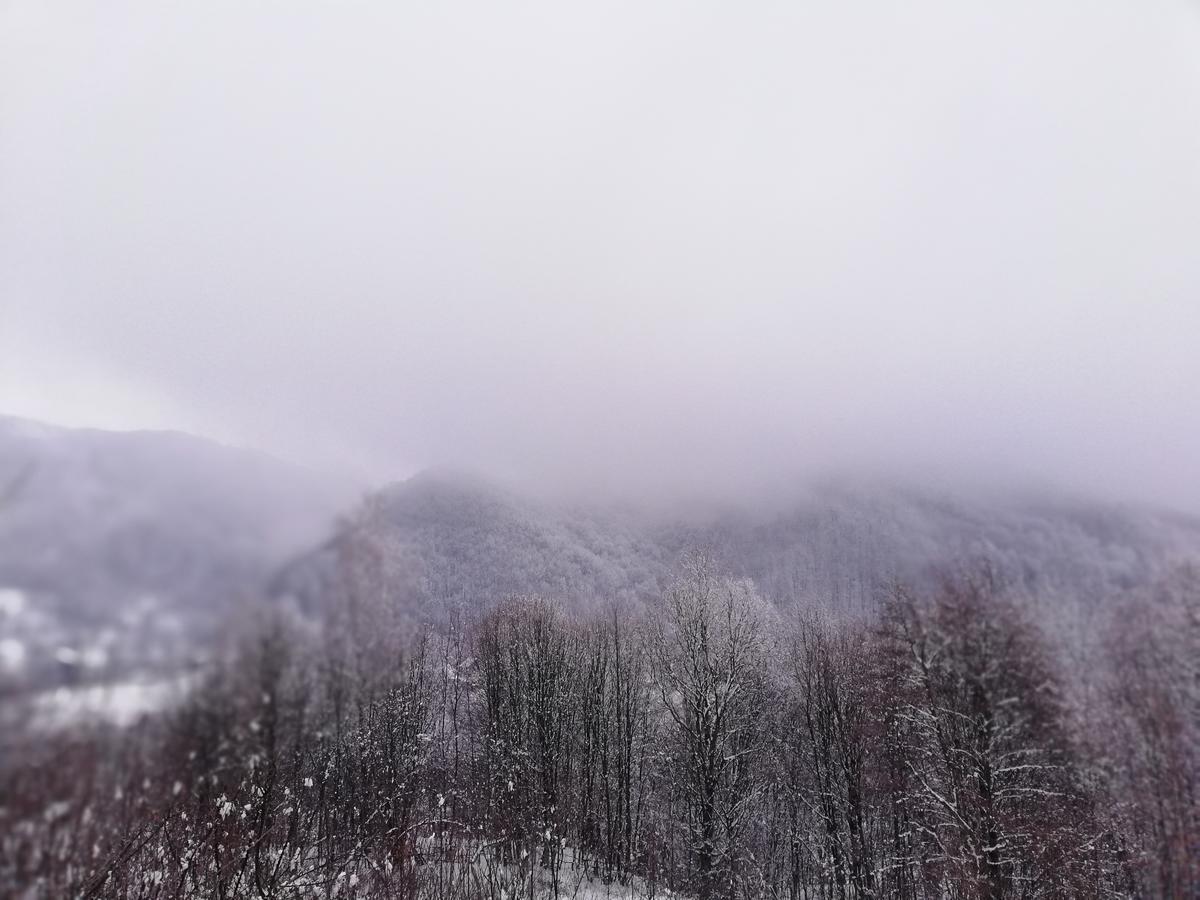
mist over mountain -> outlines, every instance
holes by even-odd
[[[452,468],[434,468],[362,495],[349,480],[187,434],[69,429],[0,417],[0,760],[6,802],[0,806],[1,884],[78,882],[75,870],[29,851],[52,844],[61,820],[77,830],[58,858],[118,860],[94,877],[159,886],[155,858],[126,865],[129,829],[150,820],[221,858],[209,839],[238,809],[271,823],[272,840],[327,843],[286,823],[317,822],[323,805],[358,815],[360,786],[370,784],[368,809],[389,809],[388,790],[410,798],[434,837],[414,839],[413,878],[479,858],[469,839],[454,857],[441,822],[487,819],[494,795],[523,797],[547,769],[537,715],[551,715],[570,803],[541,804],[526,854],[498,871],[538,900],[559,895],[558,874],[596,889],[576,896],[649,896],[646,856],[631,857],[602,877],[580,848],[594,838],[591,785],[605,755],[641,754],[642,775],[598,780],[627,809],[640,796],[667,822],[688,756],[672,743],[672,694],[669,640],[683,643],[698,614],[718,645],[680,659],[706,660],[695,675],[704,685],[744,676],[730,660],[754,660],[738,710],[759,734],[756,745],[719,744],[715,760],[755,754],[758,789],[744,793],[772,820],[759,833],[725,838],[768,846],[784,829],[813,848],[844,841],[817,811],[830,786],[816,778],[840,752],[872,760],[867,792],[837,786],[876,823],[872,853],[918,868],[924,856],[886,849],[887,743],[871,729],[899,714],[954,725],[974,716],[965,743],[998,715],[1006,731],[1027,729],[1018,748],[994,751],[999,761],[1036,753],[1053,763],[1011,766],[1035,814],[1003,826],[1075,849],[1084,831],[1110,843],[1120,827],[1147,848],[1194,828],[1194,689],[1197,613],[1200,518],[1037,487],[964,489],[872,477],[779,485],[775,495],[622,498],[531,490]],[[937,643],[938,688],[960,705],[917,691],[925,706],[899,705],[891,693],[923,673],[925,641]],[[929,766],[903,796],[941,798],[942,787],[928,785],[941,733],[904,739],[907,759]],[[1195,864],[1182,848],[1138,870],[1145,884],[1184,884]],[[1116,884],[1126,855],[1108,849],[1097,867],[1087,857],[1061,878]],[[811,716],[838,723],[845,712],[819,697],[862,718],[850,745],[825,740]],[[359,838],[321,864],[333,880],[368,852]],[[803,877],[817,886],[842,864],[817,857]],[[312,886],[310,865],[298,863],[277,881]],[[273,771],[288,772],[282,801],[270,807]],[[988,700],[981,713],[972,687],[982,671]],[[222,879],[215,864],[184,877]],[[537,860],[540,845],[563,855],[556,863]],[[986,563],[996,582],[969,580]],[[91,777],[111,800],[95,806]],[[697,550],[712,568],[693,576]],[[703,884],[682,867],[677,884]],[[388,887],[349,896],[393,896]],[[1043,896],[1094,896],[1092,889]],[[123,797],[139,797],[131,819]],[[1046,872],[1068,872],[1056,856]]]
[[[339,479],[252,451],[236,449],[178,432],[120,432],[60,428],[6,416],[0,422],[0,622],[4,642],[0,678],[5,681],[90,680],[147,668],[174,670],[201,656],[224,619],[258,601],[267,577],[289,557],[319,541],[356,493]]]
[[[0,181],[0,408],[35,418],[119,428],[172,427],[311,461],[333,461],[381,483],[449,463],[519,480],[527,490],[580,491],[638,501],[650,495],[770,496],[784,483],[829,469],[922,472],[921,482],[1025,478],[1200,512],[1199,330],[1200,116],[1200,23],[1192,2],[1057,2],[1016,8],[921,2],[888,9],[840,3],[743,9],[722,5],[612,3],[594,11],[534,3],[524,16],[452,3],[419,9],[368,0],[351,15],[318,3],[284,22],[269,8],[215,0],[194,7],[133,2],[101,15],[29,0],[4,5],[0,30],[4,171]]]
[[[451,900],[813,900],[1194,900],[1200,893],[1200,164],[1200,6],[1196,0],[1051,0],[1037,4],[804,2],[289,3],[8,0],[0,4],[0,898]]]
[[[776,743],[744,747],[713,731],[716,763],[785,745],[822,760],[810,707],[787,700],[861,689],[853,714],[886,721],[893,687],[925,671],[924,642],[964,636],[936,651],[979,660],[983,668],[940,674],[955,691],[983,676],[988,705],[979,713],[974,693],[949,712],[930,696],[923,715],[1030,729],[1026,741],[1059,741],[1058,727],[1075,727],[1069,766],[1091,765],[1128,796],[1140,823],[1156,814],[1187,829],[1190,758],[1186,694],[1153,693],[1183,686],[1196,638],[1194,563],[1200,561],[1200,520],[1183,514],[1038,491],[973,493],[867,481],[783,486],[773,503],[696,500],[681,506],[535,497],[453,469],[432,469],[359,498],[342,481],[268,457],[183,434],[70,430],[0,418],[0,756],[9,755],[0,837],[14,863],[0,869],[10,885],[29,882],[29,867],[45,865],[54,883],[76,877],[19,848],[44,845],[57,817],[77,817],[90,848],[123,834],[121,798],[136,793],[159,820],[205,849],[236,808],[270,821],[271,772],[293,766],[278,812],[286,818],[314,804],[357,804],[359,784],[394,781],[366,792],[368,808],[389,809],[388,790],[415,797],[411,783],[456,785],[426,792],[430,816],[491,795],[450,762],[469,752],[465,773],[495,764],[502,797],[525,794],[525,774],[552,771],[534,749],[496,755],[514,741],[548,747],[536,715],[562,715],[551,740],[587,748],[614,697],[626,697],[626,766],[639,746],[644,774],[627,781],[661,803],[690,757],[654,750],[683,718],[652,712],[678,671],[721,692],[722,679],[747,693],[736,708]],[[1073,848],[1080,828],[1112,828],[1063,774],[1075,768],[1014,764],[1037,803],[1035,818],[1004,821]],[[1113,769],[1089,722],[1120,733],[1123,748],[1156,735],[1160,718],[1172,730],[1166,779],[1144,766]],[[93,765],[112,788],[94,833],[86,791],[63,772]],[[577,833],[539,824],[533,839],[576,861],[594,832]],[[591,783],[611,751],[577,748],[559,778]],[[766,769],[756,778],[811,801],[829,789]],[[603,876],[647,896],[640,856]],[[159,884],[149,859],[95,877]],[[591,866],[550,860],[532,872],[565,870],[580,883],[603,880]],[[1191,864],[1181,853],[1158,862],[1145,880],[1172,878]],[[136,776],[124,747],[141,748],[158,768],[154,778]],[[788,826],[816,846],[830,836],[820,819],[803,825]],[[904,753],[926,760],[937,743],[909,737]],[[411,863],[422,877],[448,859],[442,850]],[[1114,852],[1091,879],[1111,882],[1123,856]],[[848,653],[834,688],[811,680],[831,677],[833,653]],[[59,769],[36,769],[43,746],[57,759],[77,759]],[[221,772],[238,803],[213,789],[208,771]],[[901,638],[910,642],[890,662],[870,660]],[[558,896],[556,882],[543,889],[521,875],[531,897]],[[277,877],[308,885],[307,866]],[[1125,700],[1115,687],[1130,683],[1139,693]],[[1127,683],[1129,665],[1152,674]],[[870,780],[871,804],[887,795]],[[207,865],[195,878],[223,878]],[[863,731],[862,746],[886,747]],[[345,860],[365,853],[359,839]]]
[[[174,669],[202,656],[222,624],[266,604],[290,606],[319,619],[358,595],[386,603],[411,624],[442,621],[456,607],[479,609],[516,593],[554,597],[581,611],[613,603],[639,608],[662,592],[686,551],[710,550],[731,573],[751,579],[777,605],[801,603],[850,613],[870,608],[882,589],[899,580],[919,582],[944,569],[988,559],[1014,586],[1060,606],[1098,604],[1150,583],[1178,564],[1200,556],[1200,521],[1182,514],[1046,495],[957,494],[897,484],[797,486],[787,501],[769,505],[695,502],[683,508],[536,499],[461,470],[435,469],[378,490],[361,502],[346,482],[260,454],[177,433],[74,431],[6,417],[0,420],[0,576],[6,679],[52,683],[65,677],[95,679],[132,669]]]
[[[898,581],[925,583],[960,567],[989,561],[1010,585],[1051,605],[1099,607],[1120,595],[1152,583],[1176,566],[1200,558],[1200,519],[1168,511],[1126,506],[1054,494],[951,494],[914,485],[829,485],[796,491],[786,506],[692,505],[682,512],[611,504],[573,504],[534,500],[460,472],[433,470],[375,493],[325,546],[287,566],[273,582],[272,591],[309,609],[346,600],[347,591],[368,595],[382,590],[414,619],[440,620],[455,604],[489,604],[511,594],[540,594],[582,609],[611,603],[641,605],[661,594],[685,553],[699,548],[711,552],[731,574],[751,578],[765,597],[780,606],[799,604],[843,612],[861,612],[873,608],[882,591]]]
[[[349,483],[320,472],[184,434],[63,429],[14,418],[0,419],[0,622],[4,627],[3,677],[10,686],[101,681],[133,672],[177,670],[203,658],[222,629],[262,609],[289,608],[320,622],[349,602],[381,603],[409,625],[443,622],[454,609],[479,610],[518,593],[552,597],[581,612],[610,605],[640,608],[662,593],[687,551],[706,549],[732,574],[750,578],[769,601],[861,614],[895,581],[925,583],[941,571],[987,559],[1015,587],[1071,614],[1151,584],[1180,563],[1200,558],[1200,521],[1188,515],[1047,494],[958,493],[899,484],[796,486],[773,504],[696,501],[683,507],[537,498],[460,470],[434,469],[377,490],[362,500]]]

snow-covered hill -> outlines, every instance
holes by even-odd
[[[261,454],[178,433],[71,430],[0,416],[0,685],[10,690],[26,685],[95,681],[147,670],[179,669],[231,611],[260,595],[265,577],[291,555],[322,540],[337,512],[355,496],[332,479]]]
[[[1048,604],[1094,604],[1152,583],[1179,564],[1200,559],[1200,520],[1172,513],[1045,496],[959,495],[897,487],[827,487],[796,494],[798,499],[767,512],[725,508],[677,515],[603,506],[555,505],[518,496],[473,478],[445,472],[429,472],[375,494],[328,544],[284,570],[274,584],[275,595],[291,596],[308,611],[355,594],[380,594],[419,617],[438,618],[449,603],[485,604],[511,593],[535,593],[558,597],[570,605],[645,601],[661,591],[682,553],[694,548],[709,549],[731,573],[754,579],[763,594],[780,605],[796,601],[847,611],[863,610],[894,580],[921,581],[943,568],[989,560],[1011,584]]]
[[[356,508],[355,492],[329,477],[251,452],[176,433],[72,431],[0,417],[0,689],[53,688],[130,678],[171,678],[202,656],[222,627],[266,598],[318,619],[353,599],[387,605],[408,621],[441,619],[452,605],[482,606],[514,593],[542,593],[579,608],[616,601],[637,606],[657,595],[684,551],[709,548],[732,573],[753,578],[764,595],[778,604],[801,602],[854,612],[869,607],[878,591],[895,579],[920,580],[939,567],[988,558],[1015,584],[1048,606],[1073,611],[1152,583],[1180,562],[1200,560],[1200,520],[1166,512],[1036,496],[967,496],[888,486],[799,491],[770,511],[694,506],[686,513],[538,501],[461,474],[435,470],[380,490]]]

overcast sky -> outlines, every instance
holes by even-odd
[[[179,428],[382,479],[441,462],[549,484],[575,483],[607,491],[753,489],[828,469],[1015,477],[1200,510],[1200,4],[1192,0],[985,2],[513,3],[79,2],[0,0],[0,411],[67,424]]]

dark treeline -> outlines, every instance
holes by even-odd
[[[0,895],[18,897],[207,898],[596,896],[681,894],[706,898],[1192,898],[1198,896],[1197,727],[1200,720],[1200,589],[1184,578],[1114,617],[1094,671],[1072,674],[1087,690],[1066,692],[1063,656],[986,570],[945,580],[937,590],[893,589],[871,619],[838,620],[796,607],[782,612],[761,600],[751,583],[728,578],[698,558],[650,610],[572,616],[550,600],[517,597],[420,635],[404,637],[377,604],[349,602],[321,632],[277,623],[263,629],[174,712],[127,731],[56,738],[4,765]]]

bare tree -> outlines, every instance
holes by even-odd
[[[1108,707],[1101,746],[1097,748],[1114,795],[1115,812],[1125,834],[1133,887],[1145,895],[1179,900],[1194,895],[1200,879],[1200,573],[1185,568],[1119,610],[1109,630],[1110,669],[1104,682]]]
[[[544,598],[512,598],[479,610],[457,609],[436,634],[399,627],[367,565],[353,619],[336,619],[322,631],[280,617],[264,622],[174,710],[129,731],[97,730],[53,737],[0,762],[0,894],[40,900],[68,896],[135,900],[332,897],[347,900],[397,896],[434,900],[582,896],[584,880],[620,880],[631,897],[668,889],[700,898],[771,897],[798,900],[1034,900],[1065,897],[1191,898],[1197,882],[1197,660],[1200,656],[1197,579],[1184,573],[1126,612],[1109,639],[1110,670],[1095,673],[1105,704],[1067,716],[1049,646],[988,570],[971,572],[926,591],[898,588],[878,618],[828,619],[808,609],[787,626],[747,582],[729,578],[703,556],[689,559],[680,577],[643,616],[617,611],[575,619]]]
[[[902,730],[908,805],[913,824],[922,838],[925,875],[956,896],[993,900],[1010,897],[1054,897],[1087,894],[1091,849],[1101,841],[1075,770],[1056,687],[1042,643],[1014,605],[1006,601],[992,572],[988,570],[947,580],[932,598],[919,598],[901,589],[895,594],[886,623],[887,647],[898,692],[897,720]]]
[[[717,573],[710,559],[698,556],[690,560],[685,574],[666,593],[650,625],[653,655],[661,702],[674,726],[679,766],[678,789],[685,801],[689,846],[695,865],[695,881],[702,900],[715,895],[723,880],[732,896],[737,876],[740,831],[756,794],[754,764],[764,745],[764,700],[768,609],[749,582],[732,580]]]
[[[787,801],[795,806],[793,846],[796,852],[807,842],[822,848],[817,876],[838,897],[871,897],[875,891],[875,820],[869,801],[872,748],[876,737],[868,635],[856,625],[835,625],[808,613],[797,621],[788,655],[788,700],[779,727],[779,742],[786,765]],[[803,865],[799,858],[792,864],[794,888],[798,892]],[[805,824],[812,818],[816,834],[806,834]]]

